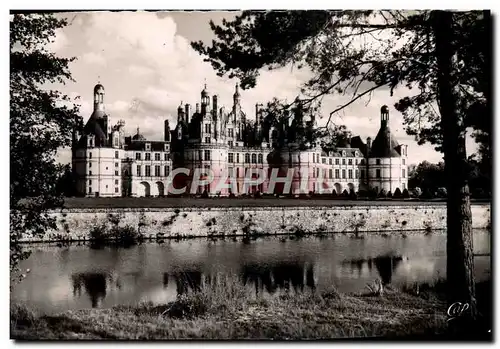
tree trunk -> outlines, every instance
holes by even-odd
[[[448,196],[447,203],[447,269],[448,301],[450,306],[455,302],[468,303],[471,317],[476,318],[476,308],[473,252],[470,198],[466,172],[465,132],[462,119],[457,111],[457,102],[454,88],[456,84],[453,69],[453,58],[454,54],[453,43],[452,12],[444,11],[434,11],[432,20],[435,39],[435,51],[437,62],[437,79],[438,101],[441,117],[441,124],[443,135],[443,145]]]

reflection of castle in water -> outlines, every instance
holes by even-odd
[[[386,255],[373,258],[359,259],[344,261],[341,265],[350,267],[352,272],[357,271],[360,276],[364,265],[367,264],[368,268],[371,273],[374,266],[378,273],[383,284],[386,285],[391,283],[393,274],[403,260],[403,256],[395,256],[388,254],[390,255]]]
[[[263,265],[257,264],[248,264],[243,266],[239,273],[239,279],[243,286],[250,284],[254,285],[257,294],[265,290],[269,293],[273,293],[280,289],[285,290],[289,290],[293,288],[296,291],[303,291],[306,286],[312,290],[316,290],[316,285],[313,268],[312,264],[299,263],[289,262],[291,263],[283,262],[279,263]],[[191,291],[197,291],[201,290],[203,285],[209,286],[215,284],[221,275],[215,275],[205,274],[199,269],[185,270],[169,274],[164,272],[163,277],[163,287],[168,287],[169,281],[174,280],[176,284],[177,295],[185,294]]]
[[[296,292],[304,290],[305,285],[312,290],[316,289],[313,266],[312,264],[298,263],[289,263],[283,262],[278,264],[268,265],[251,264],[243,266],[241,274],[243,284],[253,283],[257,294],[265,289],[269,293],[273,293],[280,289],[289,291],[292,287]]]
[[[94,273],[91,272],[87,273],[78,273],[72,275],[73,294],[77,296],[81,296],[82,285],[86,293],[90,298],[93,309],[94,308],[98,307],[106,296],[106,292],[107,276],[105,273]]]

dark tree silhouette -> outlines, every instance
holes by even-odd
[[[57,188],[57,181],[63,171],[63,166],[55,164],[56,151],[71,144],[73,130],[82,127],[82,120],[77,114],[78,108],[68,96],[41,86],[52,83],[63,83],[71,78],[68,65],[73,59],[59,58],[47,50],[46,45],[52,41],[56,29],[64,27],[67,22],[46,14],[27,15],[15,14],[10,23],[10,258],[12,275],[14,275],[19,261],[29,255],[18,242],[24,232],[40,238],[48,228],[55,227],[55,220],[48,215],[48,209],[59,206],[63,203],[62,197]]]

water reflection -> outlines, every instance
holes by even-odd
[[[213,242],[208,247],[207,240],[167,241],[163,244],[145,244],[128,249],[106,248],[95,250],[85,246],[72,245],[65,248],[43,245],[36,247],[29,259],[22,262],[20,267],[31,271],[23,282],[13,286],[12,300],[29,303],[48,312],[91,307],[110,307],[121,304],[136,304],[143,301],[165,303],[173,300],[179,295],[209,287],[221,285],[219,278],[231,278],[258,295],[271,295],[285,291],[296,292],[322,290],[334,286],[341,292],[358,292],[379,277],[384,285],[420,282],[432,282],[446,275],[446,235],[436,233],[431,236],[411,235],[406,238],[368,236],[362,241],[339,235],[329,239],[304,238],[300,240],[283,242],[280,238],[265,238],[252,241],[247,245],[233,241]],[[490,277],[490,233],[477,231],[474,236],[476,279],[480,281]]]
[[[289,291],[292,287],[295,292],[304,291],[304,286],[307,286],[314,291],[315,287],[313,265],[308,265],[290,262],[284,262],[269,265],[253,264],[244,265],[241,271],[241,276],[243,285],[254,284],[256,294],[262,293],[264,290],[268,293],[272,294],[281,289]]]
[[[89,297],[93,308],[98,307],[103,300],[106,296],[106,291],[107,275],[103,273],[78,273],[71,276],[73,287],[73,295],[80,297],[82,293],[82,285],[85,290],[85,292]]]
[[[381,280],[383,285],[387,285],[391,283],[393,275],[402,261],[403,261],[404,257],[396,255],[388,254],[386,255],[380,256],[373,258],[367,258],[350,260],[342,262],[343,266],[349,266],[353,274],[356,270],[358,277],[362,275],[364,265],[367,265],[370,274],[371,273],[374,265],[376,269]]]

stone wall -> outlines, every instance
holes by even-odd
[[[378,232],[391,232],[446,229],[446,205],[406,205],[393,206],[376,205],[358,206],[310,207],[261,207],[205,208],[152,208],[136,209],[132,208],[88,209],[65,209],[51,213],[56,217],[59,229],[45,233],[44,241],[69,240],[88,240],[90,230],[94,227],[103,226],[132,227],[147,238],[192,237],[205,237],[226,235],[292,234],[333,232],[339,233]],[[490,204],[472,204],[473,228],[486,228],[491,224]],[[27,236],[23,241],[35,241]]]

